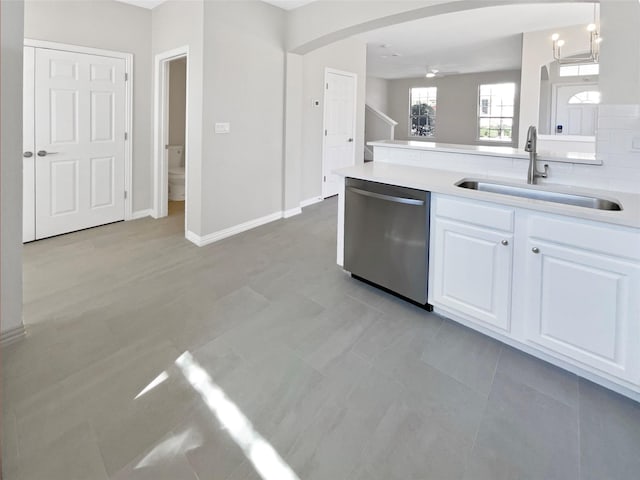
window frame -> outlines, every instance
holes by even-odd
[[[484,83],[478,84],[476,106],[477,110],[476,117],[476,125],[477,131],[476,140],[480,142],[486,142],[500,144],[514,144],[514,126],[516,115],[516,108],[517,92],[518,86],[516,82],[510,81],[505,81],[503,82]],[[493,86],[497,85],[513,85],[512,116],[484,116],[482,113],[482,87]],[[511,119],[511,135],[510,139],[490,138],[481,137],[481,119],[499,119],[502,125],[502,120]],[[490,99],[487,106],[490,112],[492,105],[491,100]]]
[[[437,132],[437,119],[438,87],[435,85],[428,85],[426,86],[410,86],[408,93],[409,97],[408,120],[408,124],[407,137],[411,139],[428,139],[431,141],[435,140]],[[416,135],[412,134],[413,116],[412,110],[413,104],[413,89],[433,89],[435,92],[434,99],[435,97],[435,106],[433,118],[433,134],[429,135]],[[432,97],[427,96],[427,101]]]

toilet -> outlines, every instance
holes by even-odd
[[[168,151],[168,182],[169,186],[168,197],[170,201],[181,201],[185,200],[185,176],[184,153],[184,147],[181,145],[170,145],[167,147]]]

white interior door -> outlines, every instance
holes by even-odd
[[[124,219],[125,173],[125,61],[117,58],[38,48],[35,52],[35,143],[37,152],[35,158],[35,238],[42,238]]]
[[[357,74],[327,70],[325,74],[324,121],[325,130],[323,154],[323,183],[322,194],[324,198],[338,194],[344,179],[332,173],[334,170],[355,164],[355,120],[356,88]]]
[[[598,105],[593,103],[577,103],[586,92],[598,92],[598,84],[586,84],[584,85],[574,85],[558,86],[556,90],[555,113],[555,119],[554,130],[558,125],[562,125],[562,135],[595,136],[597,120]]]
[[[23,195],[23,242],[33,241],[36,237],[35,228],[35,134],[34,128],[35,114],[34,96],[35,90],[35,47],[24,47],[23,82]]]

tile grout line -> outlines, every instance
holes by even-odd
[[[578,439],[577,437],[578,451],[578,466],[577,464],[578,472],[578,479],[581,480],[582,478],[582,464],[581,425],[580,415],[581,409],[581,396],[580,379],[578,378],[576,379],[577,383],[577,431]]]

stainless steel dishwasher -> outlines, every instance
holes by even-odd
[[[344,268],[355,277],[384,288],[430,309],[427,301],[429,230],[429,214],[430,192],[356,179],[347,177],[345,187]]]

